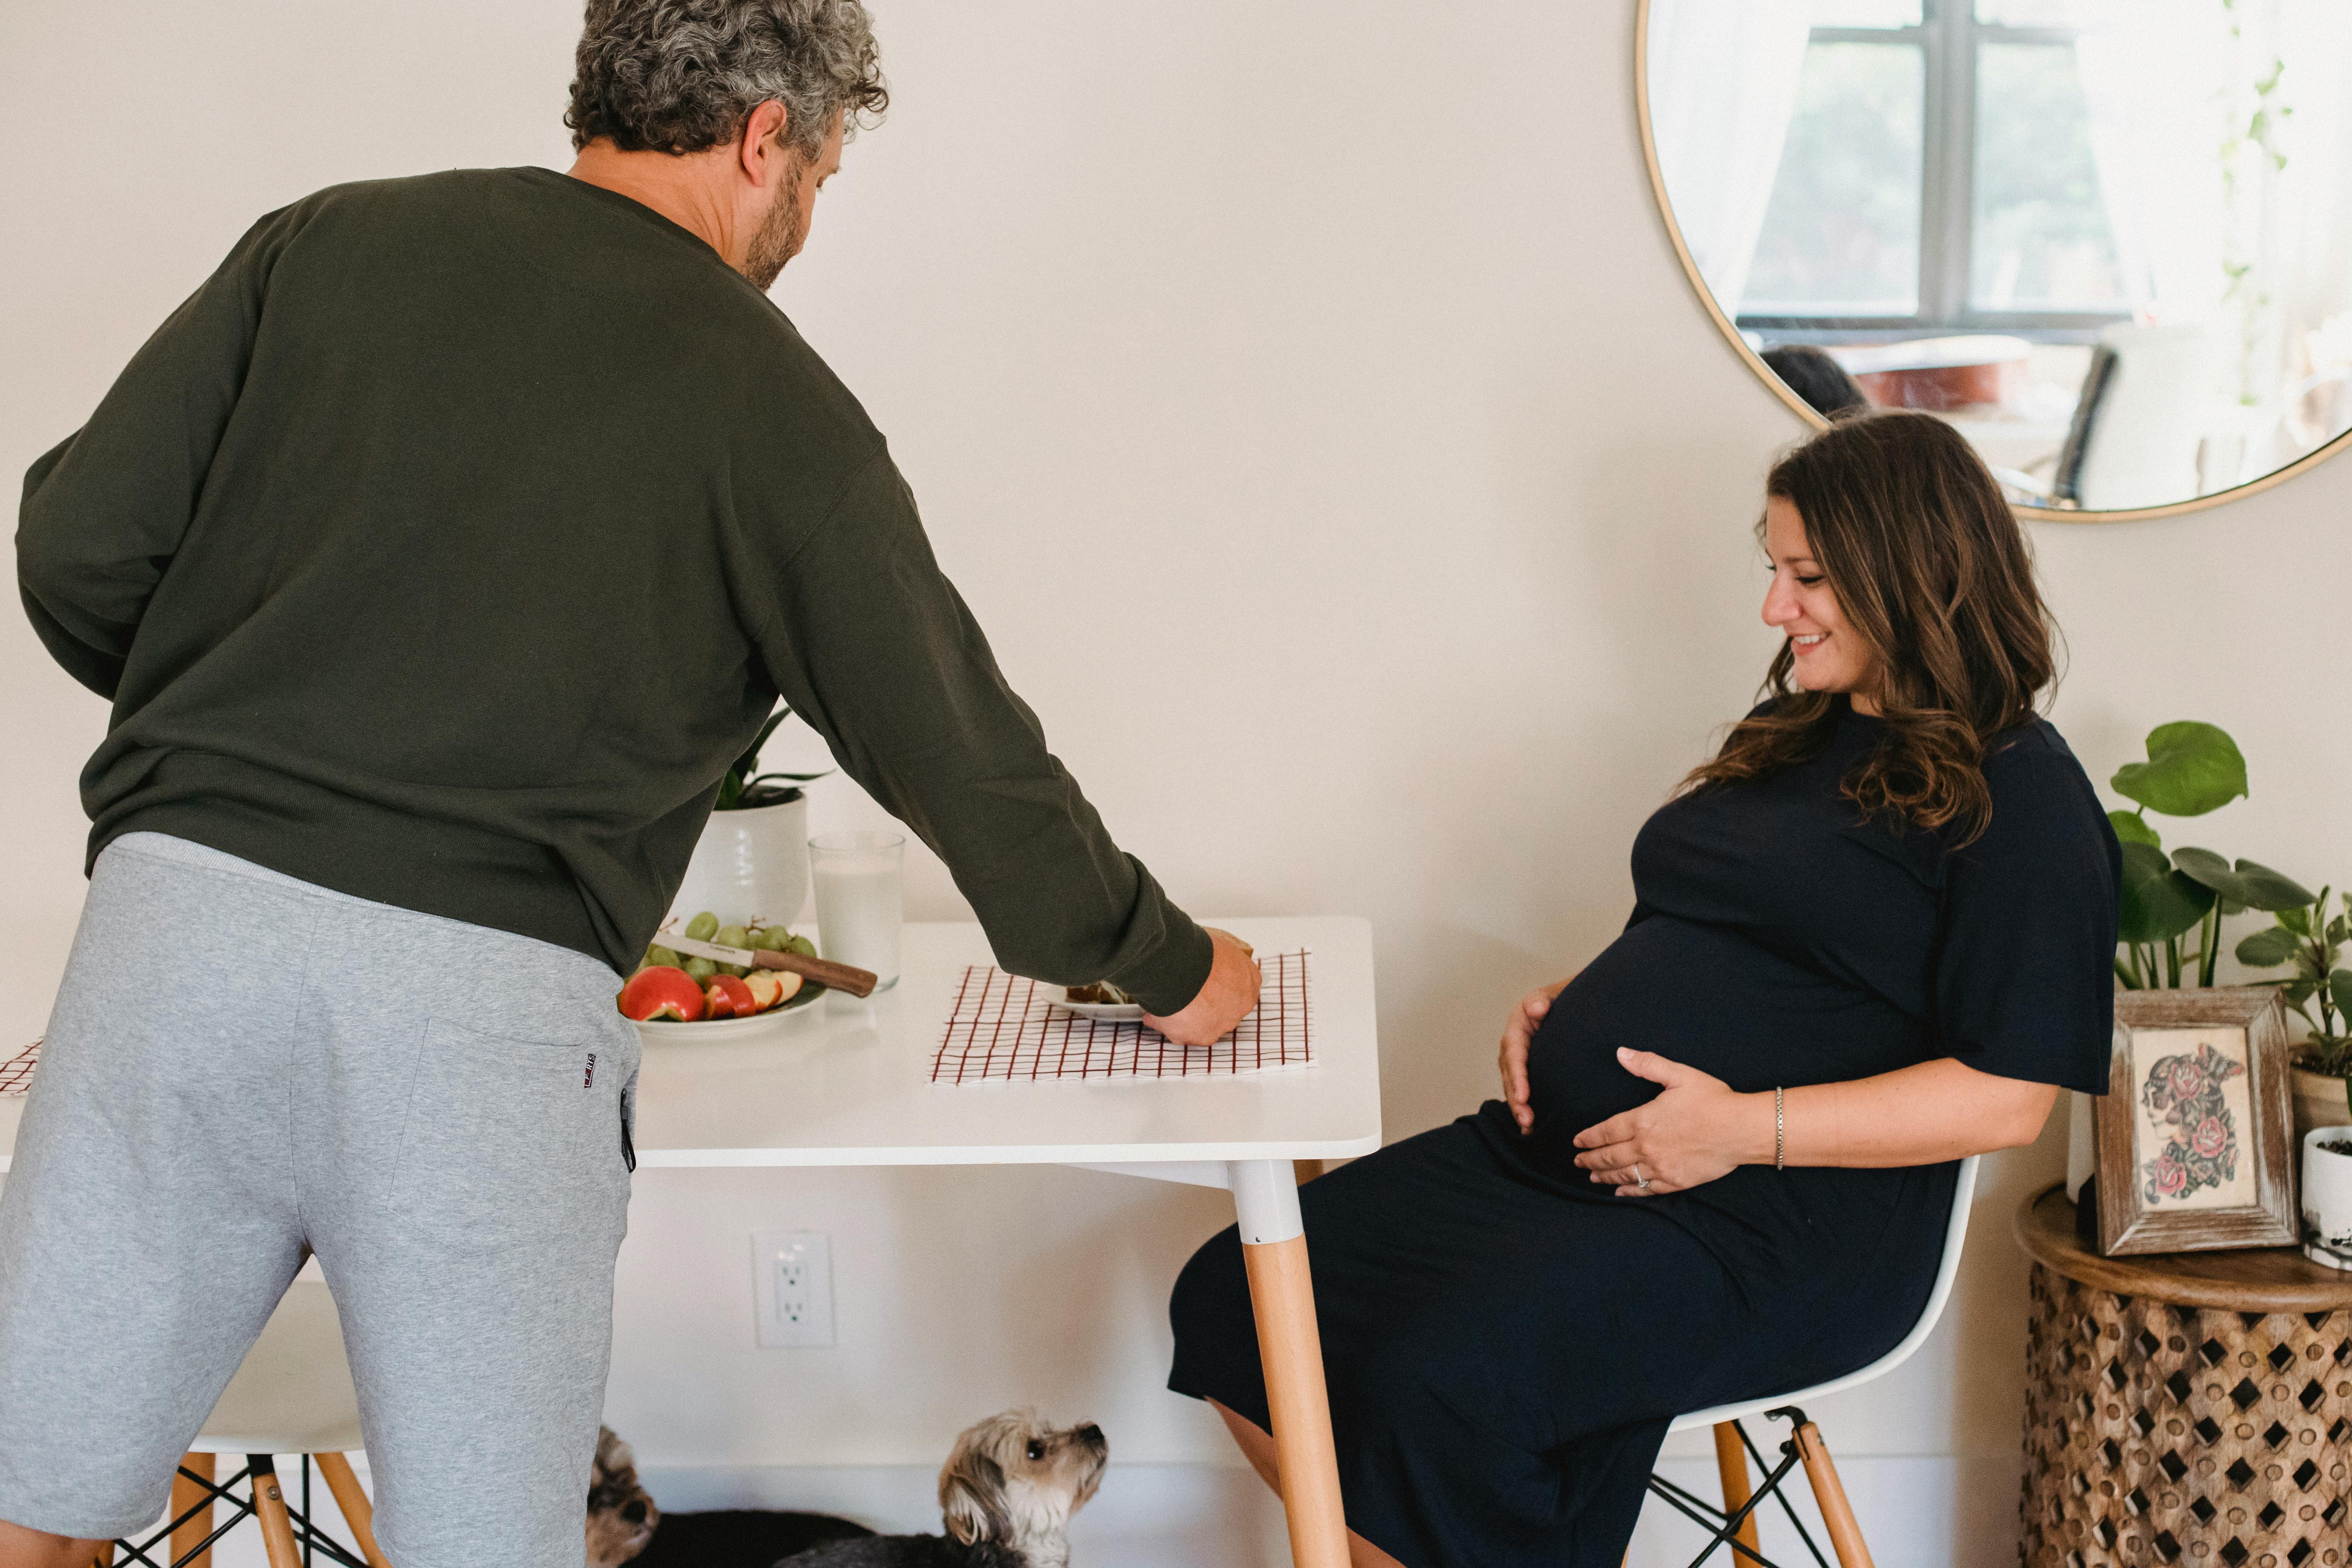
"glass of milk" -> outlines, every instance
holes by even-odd
[[[902,867],[905,839],[899,835],[875,829],[822,834],[809,840],[821,955],[825,959],[868,970],[878,976],[877,991],[894,985],[900,976],[900,935],[903,920]]]

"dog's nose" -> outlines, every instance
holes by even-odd
[[[1107,1441],[1099,1426],[1091,1422],[1075,1430],[1074,1436],[1078,1441],[1090,1447],[1107,1447]]]
[[[643,1500],[632,1500],[620,1510],[621,1516],[630,1523],[642,1523],[646,1516],[646,1505]]]

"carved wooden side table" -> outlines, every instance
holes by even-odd
[[[2352,1497],[2352,1276],[2312,1265],[2292,1248],[2105,1258],[2076,1243],[2074,1206],[2054,1187],[2020,1208],[2015,1235],[2032,1260],[2021,1535],[2025,1568],[2100,1568],[2179,1563],[2189,1568],[2347,1568]]]

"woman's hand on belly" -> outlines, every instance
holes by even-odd
[[[1533,991],[1524,997],[1507,1022],[1499,1047],[1498,1063],[1505,1101],[1523,1135],[1531,1131],[1534,1121],[1527,1068],[1528,1050],[1535,1033],[1555,1000],[1575,976]]]
[[[1717,1179],[1744,1163],[1770,1163],[1774,1151],[1774,1114],[1769,1094],[1740,1094],[1715,1077],[1653,1053],[1620,1048],[1616,1057],[1628,1072],[1663,1086],[1660,1093],[1646,1104],[1598,1123],[1575,1136],[1576,1164],[1587,1170],[1594,1181],[1616,1186],[1621,1196],[1641,1196],[1686,1190]],[[1524,1131],[1530,1121],[1516,1104]]]

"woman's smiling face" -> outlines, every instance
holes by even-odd
[[[1796,685],[1809,691],[1851,693],[1856,712],[1876,714],[1877,658],[1849,625],[1820,563],[1811,555],[1801,516],[1793,503],[1781,496],[1770,496],[1766,510],[1765,547],[1773,575],[1762,608],[1762,620],[1788,637],[1794,658],[1793,675]]]

